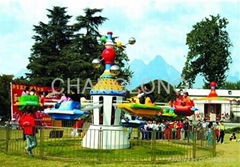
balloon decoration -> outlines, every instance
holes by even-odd
[[[102,42],[106,42],[107,38],[106,36],[102,36],[100,39]]]
[[[118,47],[122,47],[122,42],[116,42],[116,46]]]
[[[92,63],[94,68],[96,69],[100,68],[100,59],[97,58],[93,60]]]
[[[104,49],[104,51],[102,52],[102,56],[105,61],[106,64],[113,64],[114,60],[115,60],[116,54],[115,50],[112,48],[108,48]]]
[[[116,75],[119,75],[120,73],[120,67],[116,65],[113,65],[112,67],[111,65],[110,72]]]
[[[128,43],[132,45],[136,43],[136,39],[132,37],[131,37],[128,42]]]

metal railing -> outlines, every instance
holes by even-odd
[[[85,131],[80,129],[67,128],[61,127],[55,127],[47,128],[39,127],[37,135],[38,146],[33,151],[34,155],[40,158],[65,158],[74,160],[89,161],[103,161],[101,162],[110,161],[144,162],[146,161],[150,162],[167,161],[178,161],[207,158],[212,157],[216,155],[216,140],[214,130],[210,129],[203,129],[199,130],[195,129],[191,131],[175,131],[171,130],[162,132],[163,131],[149,131],[138,129],[134,129],[133,130],[127,128],[118,131],[114,130],[106,130],[102,129]],[[11,129],[11,127],[2,127],[0,130],[0,150],[8,154],[26,154],[26,144],[23,138],[23,134],[21,129]],[[88,143],[82,144],[87,141]]]

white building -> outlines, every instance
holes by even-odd
[[[216,90],[216,92],[218,96],[209,98],[208,96],[211,90],[209,89],[185,89],[187,90],[183,90],[188,92],[190,97],[194,100],[195,106],[198,110],[195,114],[196,118],[199,119],[204,119],[212,121],[217,121],[221,120],[230,121],[239,121],[240,119],[240,90]]]

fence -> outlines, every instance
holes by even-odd
[[[178,131],[167,134],[157,131],[143,131],[139,129],[133,129],[131,137],[129,136],[131,129],[126,128],[120,132],[125,134],[121,137],[130,137],[129,141],[129,148],[125,149],[118,149],[114,148],[104,149],[97,149],[99,148],[103,148],[104,143],[100,142],[100,146],[95,149],[86,148],[82,146],[83,138],[87,132],[83,131],[77,131],[71,128],[57,127],[53,128],[40,128],[36,136],[38,141],[38,146],[35,148],[33,153],[40,158],[51,158],[87,161],[105,162],[107,161],[146,162],[171,161],[179,161],[197,159],[208,158],[216,155],[216,142],[213,130],[201,130],[185,131],[180,138]],[[22,130],[16,129],[12,129],[9,127],[0,128],[0,150],[1,150],[8,154],[26,154],[26,149],[25,151],[26,144],[23,138]],[[100,130],[91,134],[86,140],[90,141],[96,138],[96,133],[100,133],[97,140],[103,140],[102,134],[117,133],[110,130]],[[105,145],[115,145],[111,142],[115,142],[120,139],[106,137],[105,141]]]

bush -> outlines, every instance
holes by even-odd
[[[225,130],[226,133],[240,133],[240,127],[233,127],[235,128],[230,128]]]

